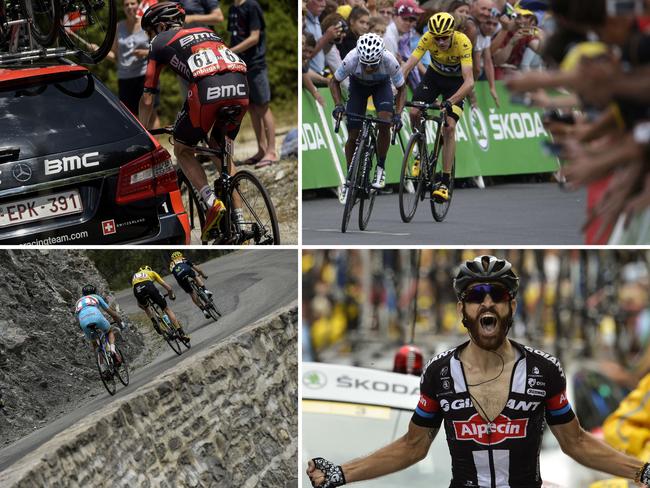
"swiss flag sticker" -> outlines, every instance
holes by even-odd
[[[115,223],[113,219],[105,221],[102,221],[102,227],[103,235],[107,235],[116,233],[116,228]]]

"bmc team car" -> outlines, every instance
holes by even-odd
[[[190,244],[189,222],[181,201],[176,172],[169,154],[106,87],[84,67],[65,62],[34,65],[0,67],[0,244]]]

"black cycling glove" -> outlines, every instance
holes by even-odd
[[[646,463],[640,470],[638,478],[634,480],[645,485],[650,485],[650,464]]]
[[[336,105],[332,113],[332,116],[336,119],[338,120],[342,115],[345,111],[345,107],[341,104],[337,104],[339,105]]]
[[[448,100],[446,100],[442,102],[441,106],[449,115],[452,111],[452,108],[453,104]]]
[[[402,122],[401,115],[399,114],[394,114],[392,118],[391,122],[397,132],[398,131],[402,128]]]
[[[331,462],[321,457],[311,459],[317,469],[323,472],[325,476],[325,482],[317,487],[320,488],[333,488],[347,484],[342,469],[340,465],[335,465]],[[313,482],[311,486],[315,486]]]

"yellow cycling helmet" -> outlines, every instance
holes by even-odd
[[[182,258],[183,256],[184,255],[180,252],[178,251],[171,253],[171,259],[174,260],[178,258]]]
[[[454,18],[450,13],[444,12],[439,12],[430,17],[428,24],[428,28],[434,37],[441,37],[451,35],[454,30],[455,26],[455,22]]]
[[[139,270],[142,271],[152,271],[152,268],[150,266],[146,265],[142,266],[141,266]]]

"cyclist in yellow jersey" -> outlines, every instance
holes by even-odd
[[[157,333],[161,333],[160,329],[153,315],[153,313],[147,305],[147,296],[167,314],[175,328],[180,332],[184,340],[190,340],[179,323],[174,313],[168,305],[165,299],[155,286],[154,282],[157,282],[168,292],[170,299],[175,300],[175,295],[171,287],[149,266],[143,266],[132,276],[132,284],[134,296],[136,297],[139,307],[144,310],[147,315],[151,320]]]
[[[402,68],[405,79],[427,50],[431,56],[431,62],[420,84],[414,92],[413,101],[432,103],[440,94],[444,98],[442,105],[448,116],[447,120],[448,126],[443,127],[443,169],[442,184],[432,192],[432,197],[439,201],[449,200],[448,191],[451,170],[455,153],[455,126],[462,113],[464,98],[470,94],[474,86],[472,62],[472,43],[465,34],[454,30],[455,21],[451,13],[441,12],[433,15],[428,22],[428,31],[422,36],[416,48]],[[410,112],[412,126],[416,125],[418,110],[412,108]],[[416,173],[420,168],[413,168]]]

